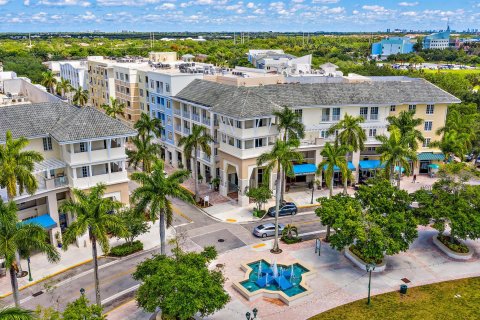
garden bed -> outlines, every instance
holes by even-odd
[[[284,243],[288,245],[289,244],[294,244],[302,241],[302,238],[298,237],[286,237],[282,236],[281,239]]]
[[[117,257],[123,257],[143,250],[143,244],[142,242],[137,240],[131,243],[125,243],[121,245],[111,248],[111,249],[108,255],[110,256]]]
[[[345,257],[355,264],[357,267],[365,271],[366,271],[366,266],[369,262],[364,261],[363,258],[358,250],[356,249],[354,245],[353,245],[349,247],[345,247],[344,252]],[[386,266],[386,262],[385,257],[383,260],[379,261],[375,261],[376,266],[374,270],[371,271],[375,273],[378,272],[382,272],[385,270]]]
[[[453,259],[460,260],[467,260],[473,257],[473,250],[468,247],[467,245],[460,241],[456,240],[452,243],[450,239],[450,236],[446,235],[435,235],[433,238],[433,243],[443,252],[448,256]]]

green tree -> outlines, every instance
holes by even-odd
[[[195,183],[195,201],[198,202],[199,200],[198,183],[198,169],[197,171],[198,155],[200,150],[210,157],[211,153],[211,148],[210,144],[214,141],[213,137],[208,133],[208,129],[206,127],[195,125],[193,125],[192,133],[190,135],[183,137],[179,140],[179,147],[183,147],[185,156],[191,159],[193,154],[194,163],[192,164],[192,168],[193,176]]]
[[[57,94],[61,95],[62,98],[65,98],[66,94],[72,91],[73,89],[72,84],[71,86],[70,80],[64,79],[63,78],[56,84],[56,88]]]
[[[0,308],[0,320],[31,320],[35,319],[35,317],[31,310],[28,310],[16,307],[3,307],[5,308]]]
[[[256,188],[249,188],[246,194],[246,195],[254,200],[257,206],[257,211],[261,211],[264,204],[268,202],[268,200],[272,198],[272,192],[269,188],[268,186],[262,185]]]
[[[81,297],[72,302],[68,303],[65,309],[62,314],[63,320],[97,320],[106,319],[106,315],[102,315],[103,308],[97,304],[90,304],[89,300],[83,295]]]
[[[301,116],[290,109],[285,105],[282,110],[274,112],[274,115],[277,119],[278,123],[277,124],[278,130],[282,133],[283,131],[283,141],[285,142],[290,139],[295,140],[299,140],[304,138],[305,134],[305,127],[302,122]],[[283,202],[284,197],[286,182],[286,177],[284,172],[282,172],[282,183],[281,198]]]
[[[38,181],[32,173],[35,163],[43,160],[43,156],[38,152],[29,150],[28,152],[23,149],[28,146],[29,142],[27,138],[21,137],[17,139],[13,139],[11,131],[7,131],[6,134],[5,144],[0,144],[0,187],[7,189],[7,195],[9,199],[13,199],[17,194],[17,185],[19,194],[22,194],[26,190],[29,194],[33,194],[38,189]]]
[[[466,155],[469,151],[472,146],[470,136],[466,133],[459,133],[454,130],[449,130],[443,135],[441,141],[434,141],[430,143],[430,147],[438,147],[445,155],[448,162],[455,156],[459,157],[463,161]]]
[[[128,158],[128,165],[133,167],[136,170],[140,163],[142,164],[142,168],[144,172],[151,172],[152,163],[156,161],[160,152],[160,145],[156,144],[152,142],[154,136],[147,136],[143,137],[138,135],[131,139],[135,149],[130,150],[126,150],[126,154]]]
[[[265,175],[267,178],[266,185],[269,185],[269,176],[276,167],[277,172],[276,179],[276,197],[275,226],[275,237],[272,252],[276,253],[280,253],[281,251],[279,247],[278,219],[282,185],[282,172],[286,172],[286,175],[290,176],[293,175],[293,165],[292,161],[299,162],[303,162],[303,156],[295,150],[300,144],[298,140],[286,140],[288,141],[277,140],[274,145],[271,151],[260,155],[257,159],[257,166],[260,167],[265,166]]]
[[[355,152],[360,151],[364,149],[364,144],[367,138],[365,132],[361,126],[364,121],[364,118],[359,116],[358,117],[352,116],[345,114],[343,119],[329,128],[328,134],[334,134],[338,130],[340,131],[336,138],[336,142],[346,147],[350,150],[346,154],[346,158],[347,164],[349,160],[350,152]],[[348,179],[344,179],[344,193],[347,194]]]
[[[17,215],[17,206],[13,201],[5,202],[0,198],[0,256],[4,261],[6,267],[9,271],[15,305],[18,307],[20,306],[18,284],[16,274],[19,267],[17,261],[18,254],[22,251],[29,251],[34,250],[46,254],[49,262],[57,262],[60,257],[56,249],[48,243],[48,237],[46,232],[40,225],[36,224],[19,223]]]
[[[127,230],[121,218],[111,212],[122,207],[121,203],[110,198],[103,198],[107,187],[103,184],[98,184],[91,188],[88,194],[82,190],[72,189],[73,198],[65,201],[58,209],[62,212],[69,212],[75,214],[77,219],[68,226],[63,235],[63,249],[67,250],[69,245],[75,242],[78,237],[88,232],[89,238],[92,244],[92,256],[94,264],[94,278],[96,298],[96,304],[101,307],[100,286],[99,288],[97,241],[104,253],[108,253],[110,247],[108,234],[112,233],[118,236],[122,237],[127,234]]]
[[[400,188],[401,174],[403,168],[408,176],[410,173],[410,167],[409,160],[415,161],[417,158],[416,152],[410,148],[407,141],[403,139],[400,130],[395,126],[389,127],[390,135],[389,137],[382,135],[375,137],[381,144],[381,146],[377,148],[377,152],[381,155],[381,162],[385,164],[385,171],[391,182],[393,183],[394,179],[394,172],[397,171],[397,187]]]
[[[125,108],[125,104],[121,103],[120,101],[114,98],[110,97],[110,104],[105,104],[100,107],[104,109],[106,114],[111,117],[117,120],[117,116],[120,115],[125,118],[125,114],[124,110]]]
[[[154,164],[151,172],[136,172],[132,174],[131,179],[140,183],[140,187],[134,190],[132,195],[132,199],[136,204],[136,210],[139,212],[147,212],[149,209],[150,219],[153,222],[159,219],[159,225],[161,252],[162,256],[166,254],[166,228],[171,226],[173,217],[171,198],[179,199],[190,203],[194,202],[190,192],[181,186],[181,183],[190,176],[187,170],[178,170],[167,176],[164,173],[164,163],[160,160],[156,160]]]
[[[214,247],[210,247],[201,252],[184,252],[177,248],[173,250],[173,256],[158,255],[139,264],[133,275],[134,279],[142,282],[136,296],[137,303],[148,312],[155,312],[157,308],[161,309],[163,319],[171,319],[186,320],[191,319],[198,314],[203,318],[223,308],[230,298],[224,287],[225,279],[220,269],[211,270],[208,265],[217,255]]]
[[[151,228],[146,220],[145,215],[140,213],[135,208],[131,207],[122,210],[116,215],[122,220],[124,225],[125,225],[127,230],[127,234],[119,237],[125,239],[127,243],[132,244],[136,238],[145,233]]]
[[[163,128],[162,123],[160,119],[154,117],[150,117],[147,113],[142,113],[139,120],[134,124],[134,129],[138,130],[138,134],[144,141],[148,135],[149,136],[153,133],[157,138],[161,138],[161,133]]]
[[[323,158],[322,162],[318,166],[317,170],[317,174],[321,174],[322,170],[325,174],[325,179],[326,183],[329,188],[329,196],[332,197],[333,195],[334,171],[339,170],[342,174],[343,180],[347,180],[349,175],[347,162],[345,156],[348,151],[348,147],[344,145],[339,145],[336,143],[332,144],[329,142],[327,142],[324,147],[320,154]],[[327,239],[329,234],[329,233],[327,228]]]
[[[49,70],[42,73],[42,79],[41,84],[47,88],[48,88],[49,92],[53,94],[55,93],[55,87],[57,83],[57,81],[52,71]]]
[[[87,104],[89,97],[89,92],[88,90],[84,90],[80,85],[78,88],[74,90],[73,100],[72,98],[72,100],[75,105],[83,107]]]
[[[399,129],[402,140],[412,149],[415,151],[418,149],[418,144],[424,142],[425,139],[421,131],[417,129],[423,123],[423,119],[415,118],[415,111],[401,111],[398,116],[388,116],[387,121],[389,122],[388,129],[390,131],[395,127]]]

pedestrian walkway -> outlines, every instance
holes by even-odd
[[[18,284],[20,289],[26,287],[57,274],[89,262],[92,260],[92,251],[90,241],[86,240],[80,240],[78,246],[74,244],[70,246],[66,252],[61,249],[58,249],[61,256],[59,263],[50,263],[47,259],[46,255],[42,254],[36,254],[31,257],[31,267],[33,282],[28,281],[29,277],[18,278]],[[159,235],[159,221],[154,224],[150,223],[151,227],[148,232],[136,238],[144,243],[144,250],[150,249],[159,245],[160,240]],[[0,277],[0,298],[11,294],[11,287],[10,278],[7,272],[7,277]],[[123,239],[111,238],[110,243],[111,247],[116,246],[125,242]],[[174,228],[167,229],[167,241],[174,236]],[[23,270],[28,270],[27,260],[22,260],[21,263]],[[102,249],[98,246],[99,256],[103,255]]]

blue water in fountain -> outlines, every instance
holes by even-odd
[[[282,268],[283,270],[283,274],[288,280],[292,286],[286,290],[282,290],[275,281],[271,281],[273,277],[272,273],[267,271],[271,269],[271,264],[264,260],[260,260],[249,264],[248,265],[252,270],[249,275],[249,279],[239,283],[249,291],[252,292],[262,289],[257,283],[257,281],[259,278],[259,274],[258,270],[261,263],[261,270],[263,274],[269,273],[268,278],[267,278],[269,282],[267,286],[262,288],[271,291],[283,291],[287,296],[292,297],[307,290],[303,287],[298,284],[302,281],[302,274],[308,272],[309,270],[302,266],[298,264],[293,264],[293,272],[294,276],[293,279],[290,279],[291,265],[285,265],[277,264],[278,270],[279,275]],[[262,279],[265,275],[260,275]]]

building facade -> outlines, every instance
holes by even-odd
[[[87,62],[80,60],[78,61],[60,62],[60,78],[68,80],[74,89],[82,88],[88,90],[88,81]]]
[[[388,37],[390,38],[383,39],[379,42],[372,44],[371,56],[375,59],[384,59],[391,55],[400,54],[405,54],[413,52],[413,47],[414,45],[409,37]]]
[[[28,150],[40,151],[45,160],[35,164],[34,174],[38,182],[38,188],[34,194],[18,193],[14,200],[18,207],[18,218],[22,221],[39,223],[48,230],[51,242],[56,243],[55,235],[62,232],[76,218],[69,213],[59,211],[59,206],[70,197],[73,188],[87,191],[98,183],[104,183],[107,189],[104,197],[111,197],[129,206],[128,176],[126,170],[125,142],[127,138],[136,134],[134,130],[90,107],[78,108],[62,102],[48,103],[13,105],[0,108],[0,143],[4,143],[6,132],[11,131],[14,138],[25,137],[29,140]],[[0,189],[0,196],[7,201],[6,189]],[[26,113],[29,117],[25,118]]]
[[[112,62],[100,56],[91,56],[87,58],[88,77],[89,99],[89,105],[98,108],[105,104],[110,104],[110,98],[115,98],[115,77]]]
[[[429,35],[424,37],[423,42],[423,49],[440,49],[442,50],[448,48],[450,45],[450,27],[447,27],[447,30],[441,32],[435,33]]]

